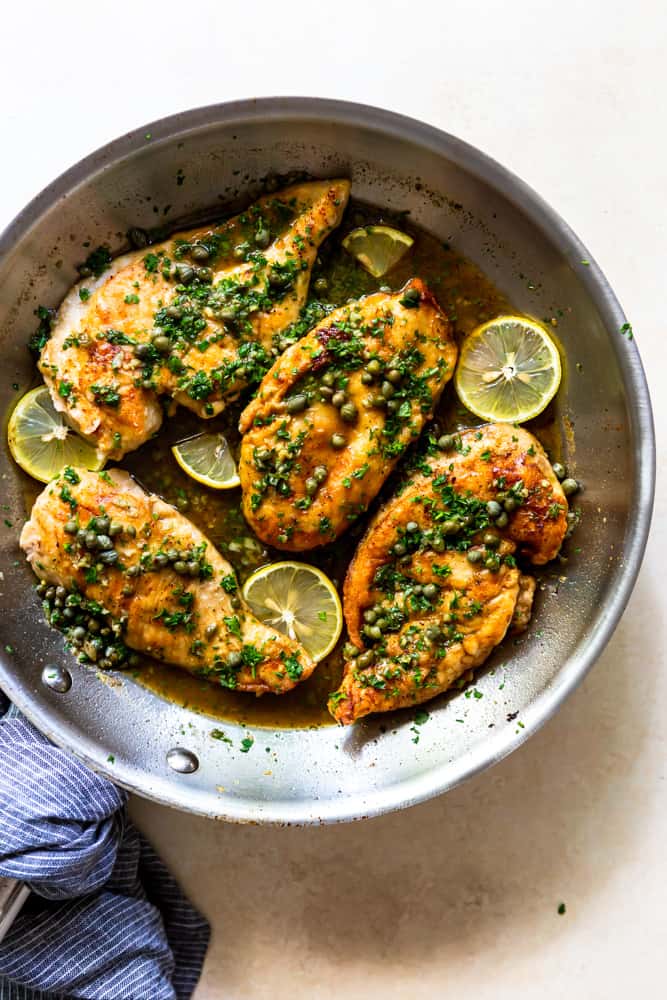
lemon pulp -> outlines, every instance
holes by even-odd
[[[313,660],[320,661],[334,648],[342,630],[343,616],[339,596],[332,582],[322,571],[311,565],[292,561],[285,561],[262,567],[250,576],[243,587],[243,596],[255,616],[265,624],[272,627],[300,643]]]
[[[398,262],[414,243],[413,237],[394,228],[383,225],[371,225],[353,230],[342,241],[343,248],[358,260],[367,271],[376,278],[382,277]]]
[[[228,489],[238,486],[240,482],[235,462],[227,441],[222,434],[205,432],[183,441],[172,447],[172,452],[180,467],[192,478],[202,484],[215,489]]]

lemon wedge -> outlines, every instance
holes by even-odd
[[[342,245],[346,251],[356,258],[371,275],[377,278],[384,276],[404,255],[412,246],[414,242],[412,237],[392,227],[381,225],[371,225],[353,230],[342,240]]]
[[[43,385],[30,391],[19,400],[10,418],[8,429],[8,444],[14,460],[28,475],[46,484],[67,465],[93,470],[102,469],[105,460],[99,456],[95,447],[83,439],[67,425],[62,414],[55,409],[48,389]]]
[[[557,347],[547,331],[537,322],[522,317],[508,315],[498,317],[478,327],[467,336],[462,345],[455,376],[455,388],[461,402],[472,412],[483,419],[519,423],[532,419],[544,410],[558,390],[561,380],[561,362]]]
[[[186,474],[199,483],[214,489],[228,489],[238,486],[240,482],[235,462],[226,439],[222,434],[205,432],[187,439],[172,447],[172,452],[177,462]]]
[[[251,610],[263,623],[274,628],[300,643],[315,662],[324,659],[334,647],[341,633],[343,621],[341,602],[332,581],[316,567],[299,562],[285,561],[261,567],[250,576],[243,586],[243,596]]]

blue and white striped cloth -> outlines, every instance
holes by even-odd
[[[13,708],[1,718],[5,703],[0,692],[0,875],[27,881],[33,891],[0,946],[0,1000],[186,1000],[191,997],[201,971],[210,933],[208,923],[195,911],[145,839],[126,818],[127,794],[51,744]]]

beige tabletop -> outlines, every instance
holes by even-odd
[[[580,689],[540,733],[498,766],[438,800],[398,814],[351,826],[287,830],[219,825],[134,800],[132,814],[213,925],[212,942],[195,1000],[294,1000],[434,998],[607,1000],[664,997],[667,989],[667,839],[665,626],[666,474],[662,466],[650,546],[633,598],[608,649]],[[588,246],[610,280],[633,325],[653,393],[660,459],[667,414],[667,207],[667,14],[658,1],[489,0],[386,0],[226,4],[223,0],[49,4],[26,0],[3,11],[0,92],[3,96],[2,225],[47,181],[91,149],[134,126],[182,108],[257,94],[295,93],[361,100],[419,117],[467,139],[518,173],[558,209]]]

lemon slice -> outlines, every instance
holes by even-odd
[[[235,462],[227,441],[221,433],[202,433],[172,446],[172,452],[180,467],[192,478],[198,482],[214,489],[228,489],[238,486],[240,482]]]
[[[254,572],[243,585],[243,597],[256,617],[265,623],[300,643],[315,662],[319,662],[329,654],[336,644],[342,629],[343,616],[339,596],[331,580],[317,568],[300,562],[284,561],[265,566]]]
[[[557,347],[545,329],[536,322],[521,317],[508,315],[496,318],[478,327],[467,336],[461,349],[455,376],[455,388],[462,403],[477,416],[489,420],[502,420],[515,423],[527,421],[542,412],[557,392],[561,379],[561,363]]]
[[[412,237],[392,227],[381,225],[372,225],[353,230],[342,241],[343,248],[357,259],[370,274],[377,278],[384,276],[403,256],[415,242]]]
[[[95,447],[82,438],[67,425],[62,414],[55,409],[48,389],[43,385],[30,391],[19,400],[10,418],[8,429],[8,444],[14,460],[30,476],[44,483],[50,482],[67,465],[93,470],[102,469],[105,460],[99,456]]]

